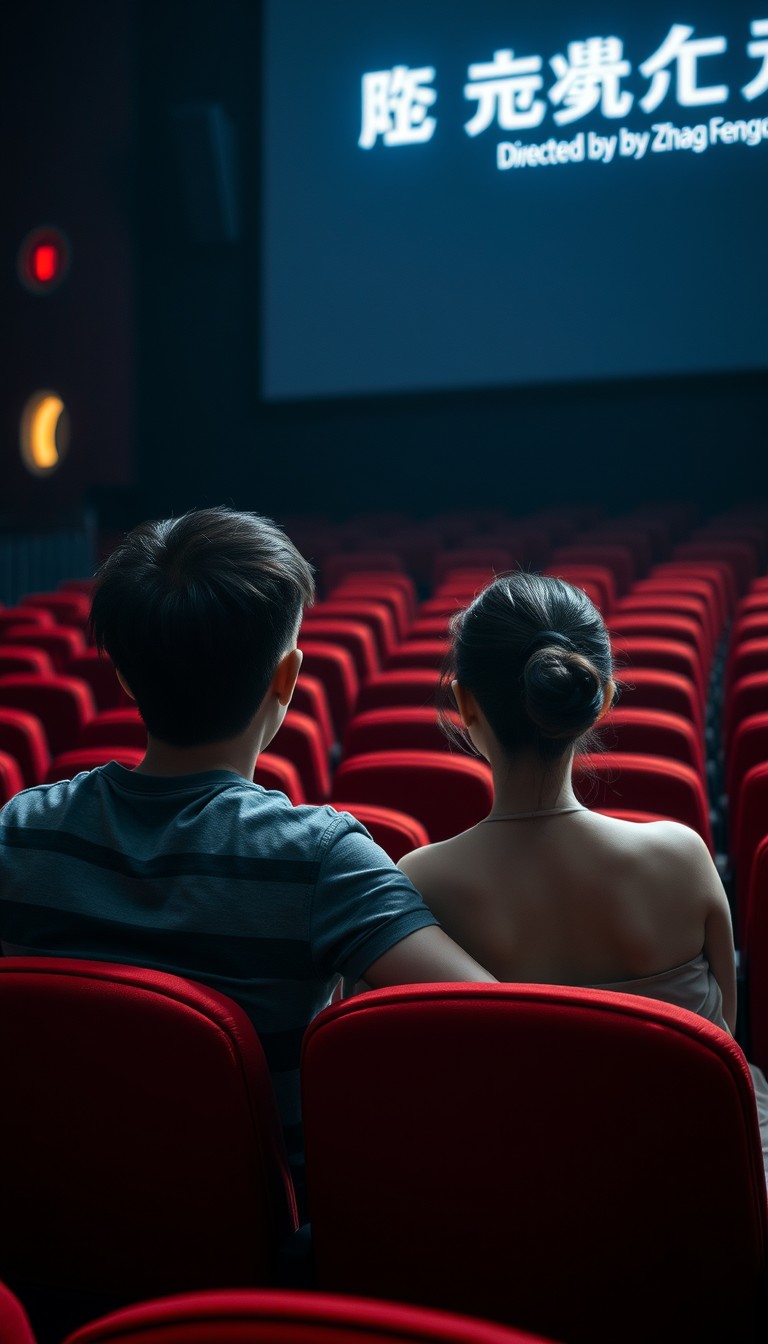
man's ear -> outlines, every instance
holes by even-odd
[[[120,684],[128,696],[133,700],[135,700],[134,694],[121,673],[118,669],[115,669],[117,678]]]
[[[470,728],[478,719],[478,710],[477,703],[471,691],[455,680],[450,683],[456,702],[459,714],[463,724],[466,728]]]
[[[301,649],[295,648],[288,651],[281,659],[272,680],[271,687],[280,704],[287,707],[292,697],[303,658]]]

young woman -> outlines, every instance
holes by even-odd
[[[446,700],[451,689],[470,743],[492,765],[494,805],[485,820],[451,839],[412,852],[399,862],[449,935],[500,980],[593,986],[659,998],[693,1010],[733,1034],[736,1016],[736,979],[732,925],[726,894],[704,841],[692,829],[672,821],[637,824],[593,813],[575,797],[571,776],[574,749],[610,709],[616,694],[609,637],[599,611],[582,591],[559,579],[520,572],[494,580],[452,623],[451,651],[442,682]],[[768,1085],[759,1070],[753,1069],[766,1165],[768,1170]]]

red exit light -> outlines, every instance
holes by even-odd
[[[64,277],[69,267],[69,247],[63,234],[55,228],[46,227],[34,230],[25,237],[19,250],[18,259],[18,271],[20,279],[25,288],[34,293],[42,293],[50,291],[58,285]]]

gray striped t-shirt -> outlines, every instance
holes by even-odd
[[[407,879],[353,817],[328,807],[292,806],[283,793],[266,790],[226,770],[170,777],[136,774],[113,762],[67,781],[25,790],[12,798],[0,812],[0,941],[6,954],[43,954],[115,961],[157,969],[204,983],[239,1002],[256,1027],[270,1068],[291,1160],[301,1159],[299,1064],[302,1036],[310,1020],[327,1004],[338,976],[356,980],[379,957],[408,934],[437,922]]]

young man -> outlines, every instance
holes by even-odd
[[[303,609],[315,596],[311,569],[277,525],[259,515],[210,508],[138,526],[101,567],[90,616],[97,645],[108,653],[147,725],[148,747],[141,765],[131,772],[113,762],[74,779],[21,792],[0,812],[0,938],[5,954],[43,954],[101,959],[143,965],[201,981],[239,1001],[254,1023],[269,1061],[291,1161],[300,1173],[299,1059],[302,1036],[309,1021],[327,1002],[339,975],[377,986],[423,981],[485,980],[493,978],[444,934],[408,880],[351,816],[326,807],[293,807],[280,792],[266,792],[252,781],[257,756],[273,739],[285,715],[301,665],[297,637]]]

